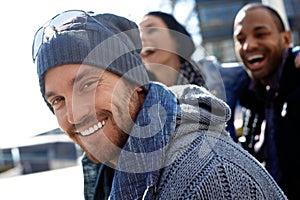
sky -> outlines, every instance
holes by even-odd
[[[34,34],[38,28],[55,15],[66,10],[73,9],[78,9],[88,11],[93,11],[96,13],[104,13],[108,12],[123,16],[138,23],[148,11],[159,10],[166,12],[172,12],[167,0],[91,0],[12,0],[2,3],[0,15],[1,19],[0,48],[1,48],[0,87],[1,96],[0,101],[1,125],[0,138],[0,148],[35,135],[41,133],[57,128],[59,128],[55,117],[49,110],[42,98],[39,87],[35,64],[31,61],[31,49]]]

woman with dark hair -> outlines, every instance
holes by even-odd
[[[140,24],[142,42],[143,46],[141,53],[142,58],[148,70],[155,75],[157,81],[161,82],[168,86],[183,84],[194,84],[206,87],[204,74],[194,61],[192,61],[191,57],[195,50],[195,46],[191,36],[183,26],[170,14],[158,11],[154,11],[146,14]]]
[[[173,15],[159,11],[153,11],[146,14],[140,24],[141,36],[143,47],[141,54],[144,63],[149,73],[153,75],[155,81],[161,82],[168,86],[187,84],[193,84],[203,86],[216,96],[227,103],[225,87],[220,73],[221,66],[214,56],[205,57],[200,60],[195,62],[191,57],[195,51],[195,46],[192,38],[184,26],[179,23],[174,17]],[[231,137],[237,142],[237,138],[232,117],[226,129],[230,132]]]

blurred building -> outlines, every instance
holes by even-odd
[[[300,0],[283,0],[284,5],[286,12],[287,17],[290,28],[292,30],[294,43],[296,45],[300,45],[300,7]]]
[[[240,8],[244,5],[248,3],[255,2],[263,2],[259,0],[195,0],[195,8],[194,10],[197,14],[198,19],[200,28],[200,33],[202,37],[202,45],[208,54],[216,56],[220,62],[233,62],[237,61],[234,50],[233,39],[232,41],[233,27],[233,21],[235,16]],[[295,45],[299,45],[300,23],[299,24],[300,16],[300,0],[283,0],[282,4],[283,3],[287,19],[289,23],[290,28],[293,32],[293,36]],[[269,0],[268,2],[272,7],[272,0]],[[273,0],[278,1],[280,0]]]
[[[49,131],[21,141],[19,141],[15,144],[8,144],[5,146],[0,147],[0,177],[8,177],[18,175],[27,174],[63,168],[78,165],[78,158],[81,156],[82,152],[69,138],[59,129],[55,129],[50,131]]]

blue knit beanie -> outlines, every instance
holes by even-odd
[[[42,94],[44,97],[44,74],[50,69],[57,66],[65,64],[85,64],[103,68],[116,74],[138,85],[148,89],[149,79],[145,68],[139,55],[142,47],[138,26],[133,22],[125,18],[111,14],[100,14],[95,16],[83,15],[77,16],[65,23],[60,27],[56,28],[55,33],[50,36],[41,46],[36,56],[37,70]],[[52,107],[48,104],[48,105],[52,111]],[[81,23],[84,19],[85,23]]]

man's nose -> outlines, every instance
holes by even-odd
[[[87,102],[85,102],[81,100],[75,99],[73,99],[67,102],[67,118],[70,124],[78,124],[84,121],[84,119],[88,116],[91,111],[91,105]]]
[[[254,49],[258,46],[257,43],[257,41],[254,37],[250,36],[248,37],[247,37],[243,45],[243,49],[244,51],[248,51]]]

